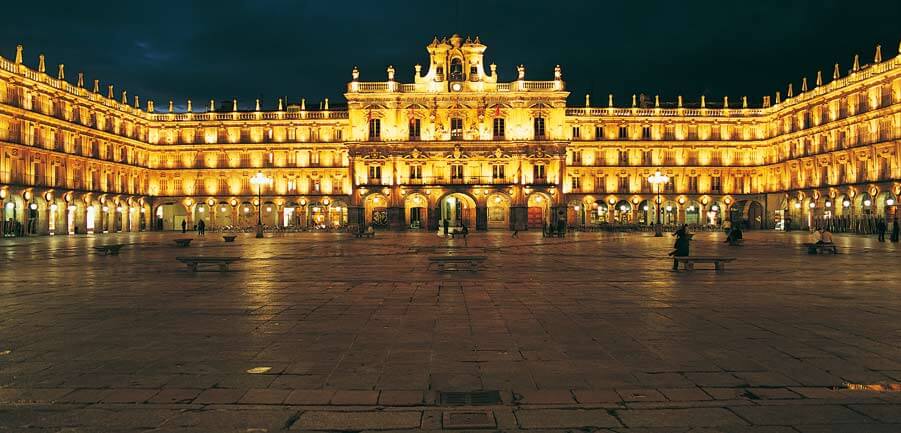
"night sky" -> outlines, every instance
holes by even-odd
[[[517,64],[525,64],[529,80],[552,80],[554,64],[561,64],[573,106],[583,104],[585,92],[592,92],[592,106],[606,106],[607,93],[614,93],[617,106],[629,105],[632,93],[660,94],[663,101],[673,101],[680,93],[690,102],[704,94],[713,102],[727,94],[735,104],[746,94],[754,106],[760,104],[761,96],[785,90],[792,81],[797,92],[805,75],[812,87],[818,68],[829,82],[834,62],[840,62],[844,76],[857,52],[863,64],[872,62],[875,44],[882,44],[884,59],[897,56],[901,18],[901,1],[797,1],[777,0],[694,2],[658,1],[464,1],[458,2],[253,0],[249,1],[143,1],[85,2],[15,1],[3,6],[4,25],[0,27],[0,54],[12,60],[17,42],[25,44],[25,62],[36,69],[38,53],[46,53],[48,73],[55,76],[58,63],[66,63],[67,80],[74,82],[78,71],[85,71],[87,87],[98,78],[104,93],[107,84],[114,84],[118,98],[121,90],[154,100],[159,110],[172,98],[180,108],[191,97],[197,110],[205,108],[212,97],[219,101],[237,97],[242,108],[252,108],[255,97],[263,100],[264,107],[274,107],[279,96],[287,96],[292,103],[306,96],[309,107],[325,96],[338,106],[353,66],[360,66],[362,81],[385,81],[387,64],[395,65],[398,81],[411,82],[415,63],[428,65],[426,46],[434,36],[478,35],[487,46],[486,63],[497,63],[501,81],[513,81]]]

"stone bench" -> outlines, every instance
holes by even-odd
[[[448,233],[451,237],[452,239],[457,237],[459,236],[465,238],[468,234],[461,231],[449,231],[449,233]]]
[[[237,236],[235,235],[223,235],[223,238],[225,242],[234,242]]]
[[[229,264],[230,264],[241,259],[240,257],[222,257],[200,256],[193,257],[176,257],[176,260],[185,264],[194,272],[197,272],[199,264],[214,264],[219,266],[220,272],[227,272]]]
[[[181,247],[188,247],[193,239],[194,238],[180,238],[178,239],[174,239],[176,246]]]
[[[734,260],[736,258],[707,256],[678,256],[674,258],[677,263],[681,263],[686,271],[694,271],[694,263],[713,263],[717,272],[721,272],[725,271],[725,264]]]
[[[432,256],[428,257],[430,269],[434,265],[438,271],[465,271],[478,272],[480,265],[488,258],[484,256],[470,256],[448,255],[441,255],[439,256]]]
[[[111,245],[94,246],[93,249],[96,250],[104,255],[118,255],[119,250],[125,245],[123,244],[109,244]]]
[[[730,240],[728,241],[728,245],[733,246],[743,246],[744,244],[744,240],[742,239],[733,239],[735,240]]]
[[[821,253],[830,252],[833,254],[838,254],[836,245],[833,243],[805,243],[804,245],[807,249],[808,254],[817,254]]]
[[[365,237],[370,238],[374,238],[375,232],[367,232],[363,231],[365,232],[355,232],[354,235],[357,238],[363,238]]]

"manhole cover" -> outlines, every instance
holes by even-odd
[[[490,391],[456,392],[440,392],[440,401],[442,405],[489,405],[500,404],[501,400],[499,391],[493,390]]]
[[[443,412],[443,427],[446,429],[462,429],[485,428],[495,428],[496,423],[492,412],[489,411],[485,412]]]

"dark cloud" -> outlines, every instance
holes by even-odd
[[[424,46],[436,35],[478,35],[487,46],[486,61],[497,63],[500,76],[507,81],[515,77],[515,64],[526,64],[528,79],[549,79],[555,64],[562,64],[573,103],[580,104],[585,92],[592,92],[596,104],[606,104],[606,93],[615,93],[618,103],[625,104],[633,93],[660,94],[663,100],[674,100],[679,93],[694,101],[703,93],[714,99],[747,95],[754,102],[806,77],[812,81],[819,69],[828,78],[836,61],[846,70],[856,52],[864,62],[871,62],[875,44],[882,44],[885,58],[897,55],[901,2],[795,1],[762,0],[751,2],[696,1],[692,2],[612,1],[449,1],[423,5],[405,1],[294,1],[282,0],[145,2],[141,1],[66,2],[17,2],[4,6],[5,25],[0,28],[0,53],[11,59],[16,42],[26,44],[26,62],[35,65],[38,52],[47,54],[49,71],[62,61],[73,78],[77,71],[145,98],[152,97],[161,106],[171,98],[180,103],[191,97],[201,107],[211,98],[221,100],[236,97],[247,107],[258,97],[271,107],[278,97],[340,100],[352,66],[359,65],[364,80],[384,80],[387,64],[396,66],[399,80],[410,81],[414,64],[428,62]]]

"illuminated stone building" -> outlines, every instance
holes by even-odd
[[[254,225],[259,211],[268,226],[335,226],[370,224],[398,229],[436,230],[442,220],[476,229],[533,229],[562,220],[572,226],[612,223],[649,224],[657,219],[656,191],[647,179],[658,170],[671,180],[660,187],[660,215],[664,223],[719,224],[728,219],[755,228],[772,228],[788,216],[796,227],[806,228],[832,218],[894,217],[901,182],[901,55],[884,61],[878,47],[872,64],[862,64],[856,56],[847,74],[837,64],[828,83],[821,74],[751,108],[746,97],[683,104],[681,95],[672,103],[637,95],[618,107],[611,94],[599,107],[586,94],[584,107],[567,106],[568,93],[559,65],[542,81],[527,80],[525,66],[518,66],[516,81],[499,83],[497,67],[485,61],[485,44],[455,35],[428,44],[429,64],[415,67],[413,83],[399,83],[390,65],[384,81],[364,81],[355,67],[345,92],[346,108],[331,110],[327,99],[317,109],[280,100],[275,110],[238,110],[237,100],[225,109],[211,101],[175,113],[173,101],[163,111],[95,80],[88,89],[81,73],[71,85],[61,64],[55,78],[47,74],[43,55],[35,69],[25,66],[20,46],[13,61],[0,58],[0,201],[5,231],[15,228],[36,233],[61,233],[171,229],[203,219],[213,227]],[[250,180],[259,172],[273,180],[258,191]]]

